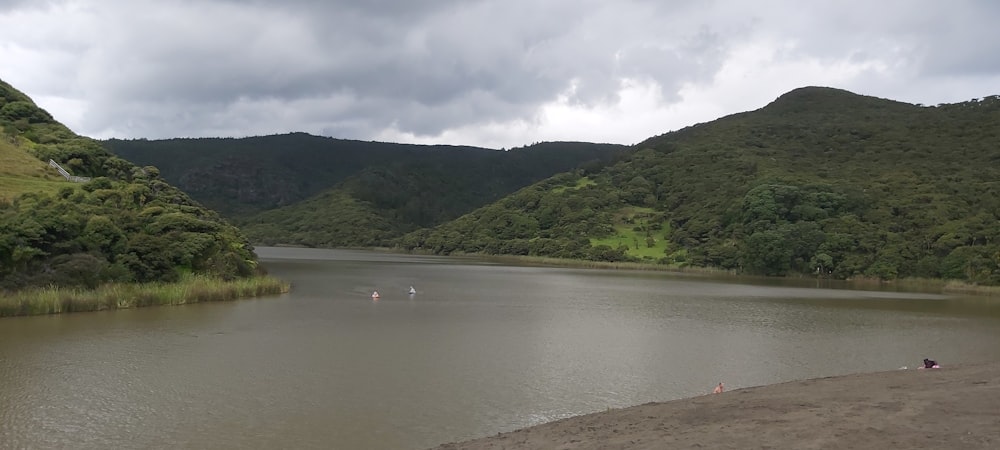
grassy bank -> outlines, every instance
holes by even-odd
[[[51,314],[69,312],[96,311],[162,305],[175,305],[215,301],[227,301],[287,292],[290,286],[286,283],[270,276],[264,276],[228,281],[189,274],[176,283],[108,284],[93,290],[58,288],[44,288],[27,290],[6,294],[0,294],[0,317],[11,316]]]
[[[558,267],[611,269],[659,271],[691,273],[736,275],[734,271],[714,268],[690,267],[680,267],[649,262],[615,262],[560,258],[516,255],[489,255],[471,254],[467,256],[473,256],[487,260],[508,264],[525,265],[553,266]]]
[[[948,293],[956,293],[980,295],[1000,296],[1000,286],[989,286],[975,285],[953,280],[940,282],[943,284],[942,291]]]
[[[465,256],[471,256],[504,264],[519,265],[530,265],[554,267],[636,270],[657,271],[718,276],[729,276],[744,279],[766,279],[771,277],[741,275],[732,270],[700,267],[679,267],[663,264],[640,262],[613,262],[530,256],[502,255],[478,255],[470,254]],[[904,291],[927,292],[983,296],[1000,296],[1000,286],[987,286],[971,284],[956,280],[913,278],[890,280],[882,280],[874,278],[854,278],[846,280],[827,280],[844,282],[854,288],[876,290],[896,288]],[[812,276],[791,276],[785,277],[776,277],[772,279],[816,279]]]
[[[1000,286],[993,286],[972,284],[958,280],[933,279],[923,278],[908,278],[892,280],[882,280],[875,278],[859,278],[845,280],[859,288],[866,289],[875,289],[884,288],[888,286],[910,291],[931,292],[938,292],[946,294],[963,294],[981,296],[1000,296]]]

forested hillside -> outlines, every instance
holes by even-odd
[[[679,266],[714,267],[768,275],[800,273],[842,278],[863,276],[890,279],[902,277],[939,277],[995,285],[1000,279],[1000,96],[954,104],[925,107],[858,95],[830,88],[804,88],[790,92],[760,110],[734,115],[649,139],[617,163],[598,170],[579,170],[550,178],[435,229],[412,232],[399,242],[406,249],[429,249],[439,253],[472,252],[532,255],[609,260],[644,260]]]
[[[0,291],[42,286],[93,287],[106,282],[174,281],[186,273],[204,274],[225,279],[253,275],[256,265],[256,256],[246,238],[234,227],[163,180],[154,166],[140,168],[110,153],[94,140],[76,135],[34,104],[32,100],[6,83],[0,81],[0,247]],[[92,178],[84,183],[72,183],[46,164],[51,158],[75,176]]]
[[[625,146],[572,142],[551,142],[503,151],[472,147],[432,146],[354,141],[296,134],[234,139],[110,140],[103,144],[113,152],[136,163],[156,165],[167,180],[176,184],[197,200],[216,209],[241,228],[253,242],[265,244],[290,244],[324,247],[389,245],[393,239],[416,229],[441,224],[549,176],[581,166],[601,166],[626,150]]]
[[[551,175],[584,165],[600,166],[625,149],[621,146],[599,144],[560,142],[539,144],[507,151],[443,151],[417,158],[389,161],[369,167],[346,179],[333,189],[288,207],[267,211],[240,223],[241,227],[253,241],[268,244],[293,244],[324,247],[363,246],[391,246],[395,239],[410,231],[443,223]]]

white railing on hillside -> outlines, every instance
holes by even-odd
[[[63,176],[68,180],[72,182],[86,182],[90,181],[90,177],[84,177],[74,176],[70,174],[54,160],[50,159],[49,161],[49,165],[57,169],[59,173]]]

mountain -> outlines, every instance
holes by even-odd
[[[0,258],[0,291],[52,286],[93,288],[106,282],[134,282],[175,281],[188,272],[226,279],[251,276],[256,272],[257,258],[245,236],[214,212],[205,208],[162,179],[154,167],[138,167],[110,153],[94,140],[76,135],[35,104],[32,99],[0,80]],[[66,176],[48,164],[49,160],[59,164]]]
[[[600,166],[626,150],[625,146],[576,142],[551,142],[503,151],[473,147],[412,145],[346,140],[298,133],[236,139],[217,138],[157,140],[110,140],[103,143],[110,151],[139,165],[157,166],[166,180],[177,185],[195,199],[216,210],[241,227],[254,242],[266,244],[292,244],[322,247],[385,245],[409,231],[446,222],[546,177],[582,166]]]
[[[114,139],[103,142],[104,146],[117,155],[141,165],[152,165],[160,169],[165,178],[201,202],[228,217],[240,217],[292,204],[317,194],[368,167],[393,160],[412,160],[425,148],[431,153],[453,150],[485,151],[474,147],[426,146],[392,144],[336,139],[300,133],[239,138],[192,138],[157,140],[124,140]]]
[[[403,248],[430,250],[438,253],[467,252],[534,255],[607,260],[647,260],[675,266],[713,267],[767,275],[808,274],[840,278],[863,277],[890,279],[905,277],[948,278],[995,285],[1000,278],[1000,95],[959,103],[926,107],[860,95],[832,88],[809,87],[791,91],[760,110],[737,114],[647,139],[615,163],[593,171],[577,171],[556,175],[436,228],[413,231],[398,241]]]

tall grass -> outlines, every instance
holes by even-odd
[[[95,311],[164,305],[173,305],[217,301],[227,301],[283,293],[289,290],[289,284],[268,275],[229,281],[198,275],[186,275],[177,283],[109,284],[90,290],[52,287],[26,290],[0,295],[0,317],[10,316],[51,314],[68,312]]]
[[[973,284],[965,281],[927,278],[905,278],[893,280],[883,280],[876,278],[869,278],[855,277],[848,280],[853,284],[863,287],[876,287],[880,288],[891,287],[896,287],[900,289],[924,292],[937,292],[945,294],[956,294],[986,296],[1000,296],[1000,286]]]
[[[679,267],[672,265],[644,262],[612,262],[532,256],[500,255],[474,255],[480,258],[504,264],[580,268],[658,271],[715,276],[761,279],[768,279],[772,277],[742,275],[733,270],[705,267]],[[857,289],[883,290],[888,287],[907,291],[980,296],[1000,296],[1000,286],[990,286],[971,284],[956,280],[917,278],[909,278],[893,280],[884,280],[876,278],[855,277],[850,279],[840,281]],[[813,275],[797,277],[799,278],[816,279]],[[773,278],[776,279],[795,279],[795,276]]]
[[[636,270],[694,273],[736,275],[736,271],[709,267],[679,267],[675,265],[671,265],[649,262],[615,262],[534,256],[512,255],[474,255],[480,258],[501,263],[521,265],[533,265],[578,268]]]
[[[996,296],[1000,296],[1000,286],[987,286],[970,284],[965,282],[954,280],[945,281],[942,290],[947,293],[953,293],[970,294]]]

